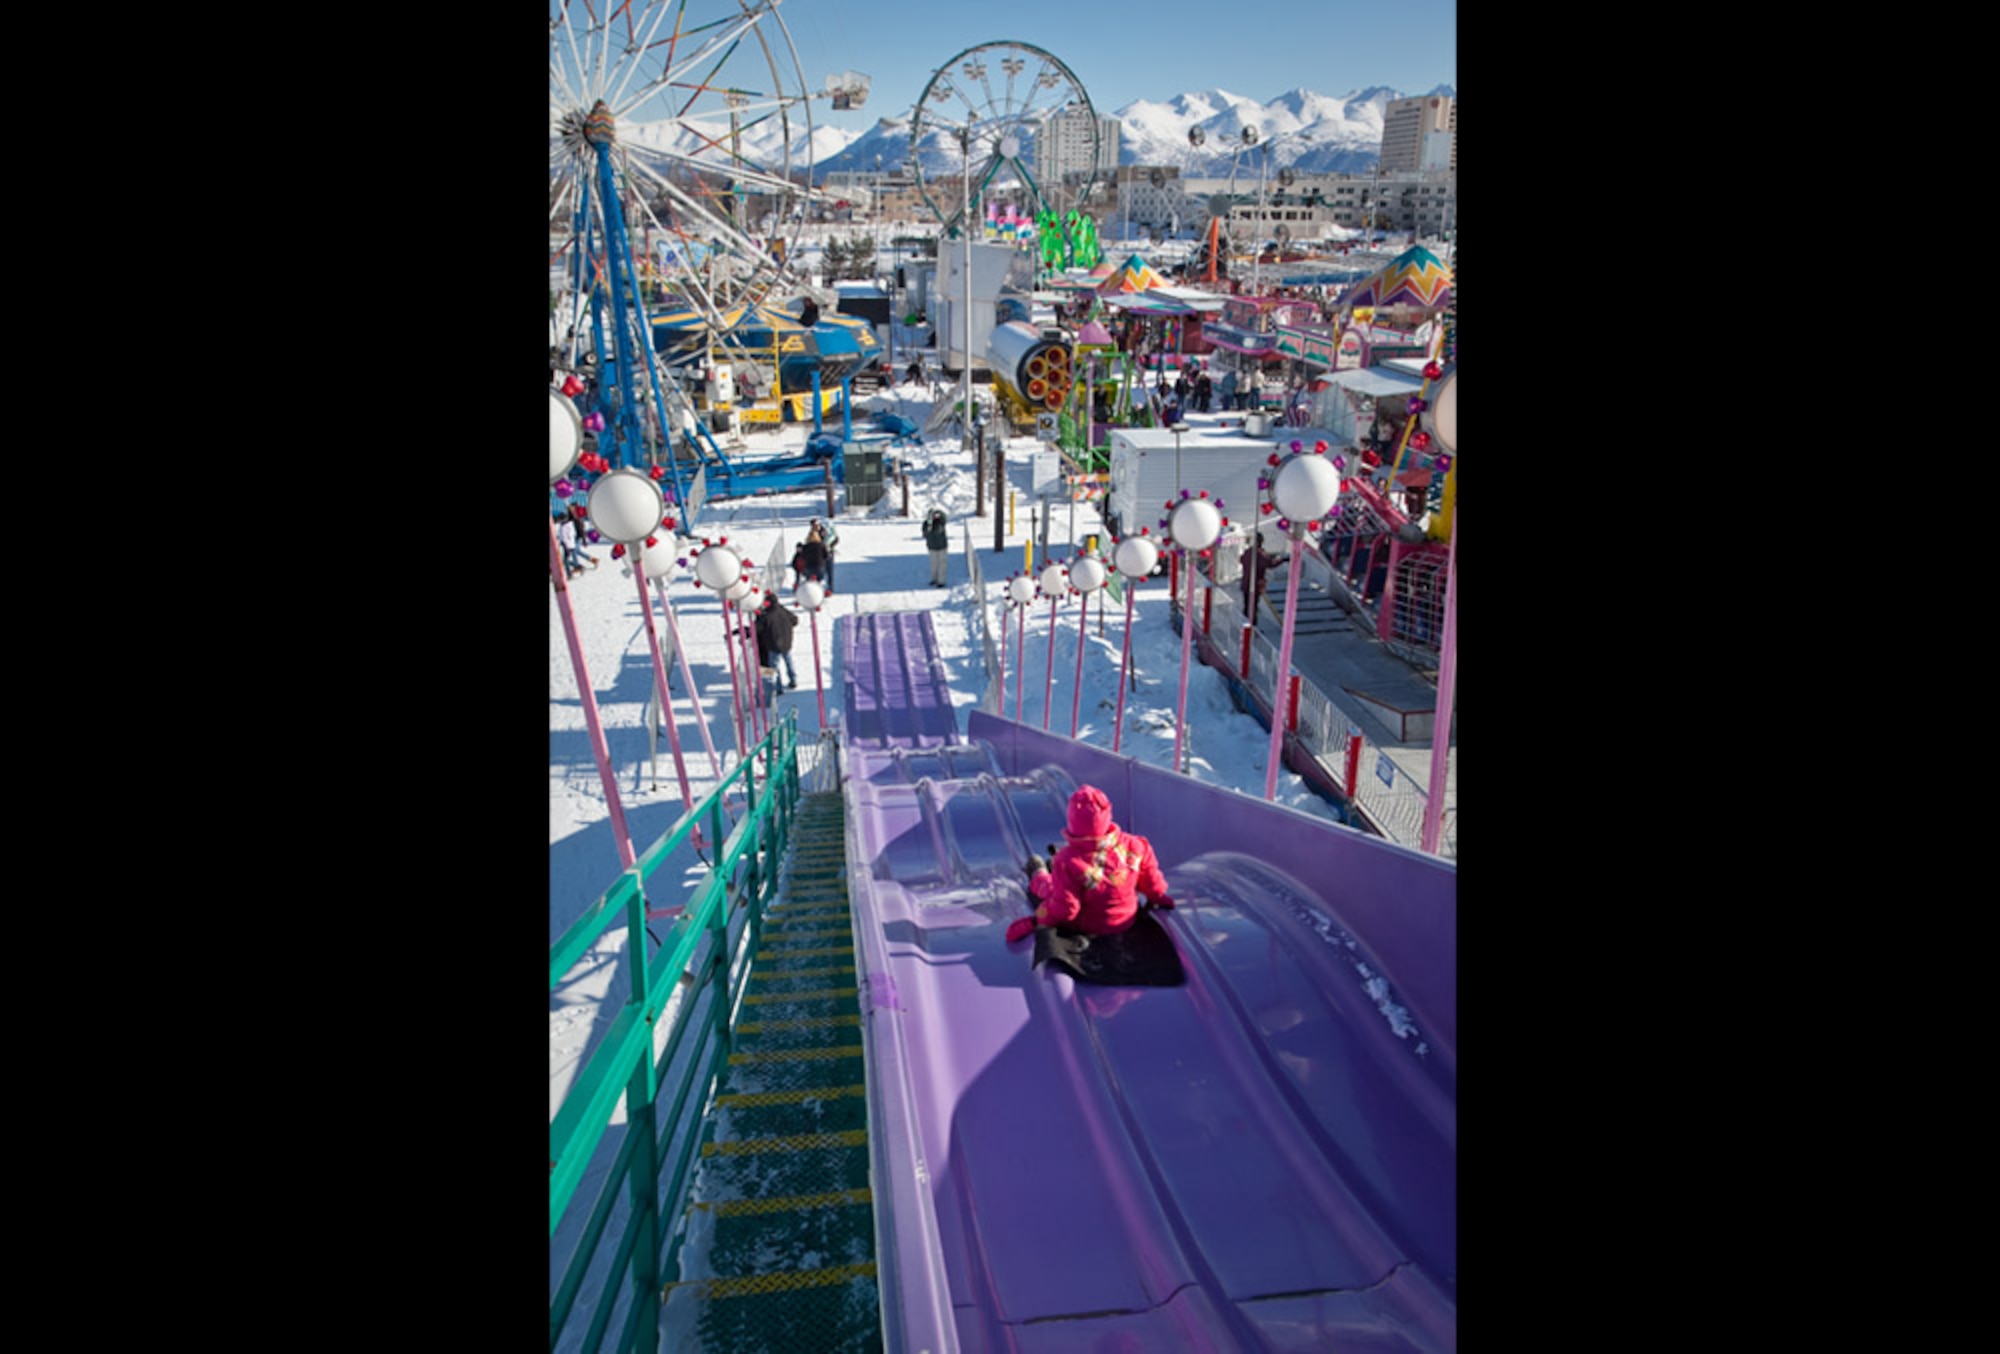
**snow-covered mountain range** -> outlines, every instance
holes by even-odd
[[[1256,126],[1271,168],[1289,167],[1305,173],[1366,173],[1378,160],[1385,105],[1407,94],[1379,85],[1334,98],[1298,87],[1265,102],[1219,89],[1179,94],[1161,103],[1140,99],[1114,112],[1121,125],[1119,163],[1178,166],[1185,175],[1227,177],[1245,126]],[[912,156],[910,115],[880,118],[874,126],[857,134],[821,124],[814,126],[810,158],[816,179],[833,170],[895,170]],[[944,131],[929,131],[913,151],[927,176],[954,173],[961,157],[958,146]],[[698,134],[671,123],[650,123],[627,129],[626,135],[650,144],[670,144],[691,155],[703,144]],[[782,163],[781,130],[765,123],[742,136],[745,155],[773,168]],[[802,127],[796,127],[790,156],[796,171],[808,156]],[[1419,92],[1456,97],[1450,85]],[[711,139],[726,137],[725,129],[702,128]],[[1201,146],[1191,146],[1189,136],[1195,128],[1203,134]]]

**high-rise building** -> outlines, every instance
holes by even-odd
[[[1095,178],[1108,179],[1119,164],[1119,122],[1116,117],[1093,115],[1087,107],[1072,104],[1047,116],[1037,129],[1033,164],[1034,172],[1044,188],[1064,182],[1067,176],[1082,174],[1095,169]],[[1094,119],[1098,139],[1094,163],[1090,151],[1090,130]]]
[[[1455,99],[1437,94],[1416,98],[1396,100],[1386,104],[1379,157],[1381,172],[1456,169],[1455,133],[1456,125]]]

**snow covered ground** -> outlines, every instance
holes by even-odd
[[[901,494],[893,483],[882,502],[837,518],[836,591],[817,618],[828,720],[840,718],[833,629],[841,617],[864,611],[930,609],[961,727],[989,684],[964,549],[967,525],[977,547],[994,619],[1009,577],[1022,571],[1030,523],[1033,438],[1010,439],[1007,466],[1015,504],[1003,554],[992,551],[993,516],[975,517],[974,462],[952,433],[909,453],[909,517],[899,516]],[[627,567],[602,545],[590,547],[600,566],[571,583],[569,594],[633,845],[640,853],[670,830],[684,810],[665,734],[652,749],[645,723],[654,665],[637,589]],[[608,803],[592,754],[556,594],[552,587],[549,617],[550,942],[612,884],[620,868]],[[1093,600],[1083,638],[1081,700],[1076,700],[1079,604],[1073,599],[1058,606],[1052,642],[1048,603],[1031,603],[1024,624],[1010,611],[1005,628],[1007,713],[1012,716],[1017,682],[1025,692],[1025,723],[1067,735],[1074,706],[1079,740],[1110,748],[1125,611]],[[1135,601],[1132,646],[1138,688],[1127,694],[1121,752],[1162,767],[1172,763],[1182,643],[1170,625],[1166,580],[1141,584]],[[1233,706],[1221,675],[1196,661],[1190,666],[1187,711],[1192,776],[1262,798],[1269,732]],[[735,766],[728,667],[717,598],[681,569],[667,582],[715,748],[729,769]],[[551,1111],[582,1061],[597,1005],[618,994],[623,927],[614,929],[551,1001]],[[760,566],[779,547],[786,560],[813,518],[827,515],[824,492],[808,491],[710,504],[697,534],[726,538]],[[792,652],[801,685],[782,696],[779,709],[796,712],[802,745],[812,744],[820,729],[809,618],[802,612]],[[695,707],[677,676],[674,707],[696,803],[718,783],[697,732]],[[933,589],[919,520],[934,505],[951,517],[950,586]],[[894,409],[922,424],[932,407],[929,387],[907,383],[859,405]],[[1277,802],[1332,821],[1332,809],[1288,769],[1279,775]],[[747,435],[751,456],[799,450],[809,429],[788,424],[782,431]],[[1050,554],[1059,561],[1071,556],[1072,514],[1064,499],[1050,523]],[[1076,542],[1095,533],[1112,545],[1093,504],[1078,504],[1073,515]],[[664,647],[670,634],[654,590],[654,619]],[[689,859],[690,883],[701,865]]]

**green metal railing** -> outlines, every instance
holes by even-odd
[[[621,1197],[629,1201],[610,1267],[579,1349],[598,1350],[621,1295],[631,1295],[615,1349],[654,1350],[664,1277],[677,1261],[681,1237],[661,1238],[661,1218],[678,1218],[707,1098],[732,1046],[730,1023],[750,967],[736,958],[756,951],[765,905],[774,897],[799,792],[796,717],[789,713],[751,755],[673,829],[639,857],[550,949],[550,978],[553,991],[610,925],[625,920],[632,994],[570,1088],[550,1127],[550,1239],[566,1216],[622,1098],[626,1132],[581,1230],[550,1307],[551,1350],[557,1348]],[[646,881],[705,823],[706,841],[722,845],[654,954],[648,954]],[[724,798],[740,780],[746,809],[725,836]],[[677,1061],[685,1063],[664,1113],[660,1113],[662,1081]],[[683,992],[662,1046],[656,1026],[677,991]],[[746,908],[746,922],[732,946],[728,930],[736,907]]]

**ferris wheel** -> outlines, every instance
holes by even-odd
[[[629,285],[645,297],[678,302],[718,316],[726,307],[759,301],[782,281],[802,226],[811,177],[811,96],[775,0],[632,0],[618,5],[550,0],[550,199],[551,269],[564,268],[574,315],[571,336],[585,317],[584,299],[608,271],[609,209],[618,215],[631,258]],[[596,151],[608,144],[612,166],[607,174]]]
[[[1060,177],[1057,163],[1080,170],[1082,182],[1061,192],[1065,202],[1083,202],[1094,184],[1099,156],[1099,128],[1093,107],[1081,83],[1062,61],[1040,48],[1013,41],[994,41],[968,48],[936,70],[920,96],[912,119],[911,150],[919,191],[947,233],[959,230],[967,210],[989,185],[1002,189],[1016,183],[1042,209],[1055,210],[1050,194]],[[962,176],[941,183],[925,173],[921,151],[925,140],[940,141],[958,153]],[[1050,121],[1061,117],[1060,129]]]

